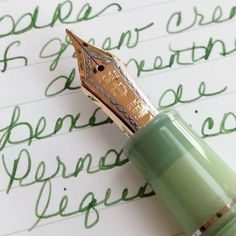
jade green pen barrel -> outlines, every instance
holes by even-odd
[[[159,114],[149,123],[145,127],[138,130],[125,146],[125,154],[139,170],[146,180],[157,194],[168,207],[177,220],[188,235],[217,236],[232,236],[236,235],[236,210],[235,206],[236,200],[236,175],[217,155],[182,119],[176,111],[167,111]]]

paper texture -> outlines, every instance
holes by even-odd
[[[100,110],[81,92],[78,76],[77,62],[73,56],[73,48],[65,34],[65,29],[68,28],[85,40],[98,46],[116,53],[127,65],[130,72],[155,105],[161,109],[176,108],[193,129],[236,171],[235,146],[236,117],[235,108],[235,41],[236,35],[235,30],[236,8],[234,1],[196,1],[184,0],[174,1],[148,0],[144,1],[126,0],[73,1],[9,0],[0,2],[0,159],[0,236],[12,235],[23,236],[79,235],[88,236],[92,235],[167,236],[183,235],[182,230],[159,199],[158,194],[154,196],[151,190],[139,174],[123,155],[122,148],[127,139],[105,114]],[[145,193],[140,197],[140,191]]]

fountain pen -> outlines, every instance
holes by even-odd
[[[236,236],[236,175],[233,171],[192,129],[181,117],[178,112],[172,110],[158,111],[136,84],[127,71],[126,67],[119,58],[110,52],[98,48],[84,41],[67,29],[66,31],[75,49],[80,76],[82,91],[104,110],[107,114],[130,138],[124,149],[124,153],[140,172],[146,181],[168,207],[187,235],[196,236]]]

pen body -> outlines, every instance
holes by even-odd
[[[176,111],[165,111],[156,116],[152,121],[143,128],[137,131],[129,141],[125,147],[125,154],[139,170],[149,184],[167,206],[188,235],[217,236],[231,236],[236,235],[236,208],[234,207],[236,199],[236,175],[217,155],[182,119]]]

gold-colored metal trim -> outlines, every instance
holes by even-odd
[[[133,134],[132,130],[129,129],[126,124],[123,123],[110,109],[97,98],[86,88],[82,85],[81,84],[81,88],[84,93],[91,99],[92,99],[94,103],[102,109],[116,124],[128,137],[131,137]]]
[[[98,48],[84,41],[67,29],[67,33],[75,49],[80,73],[81,85],[84,89],[83,90],[101,107],[128,136],[132,136],[138,129],[143,127],[157,115],[158,111],[145,94],[139,88],[135,82],[128,73],[126,67],[116,56],[111,53]]]
[[[217,222],[234,207],[236,206],[236,198],[234,198],[231,202],[227,204],[223,207],[215,214],[206,222],[199,227],[192,235],[193,236],[200,236],[204,233],[210,228]]]

